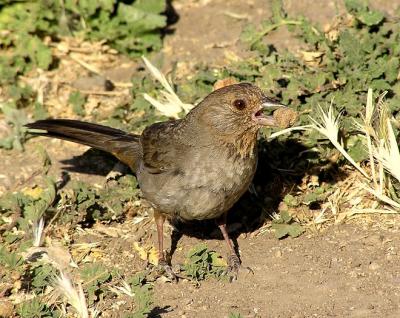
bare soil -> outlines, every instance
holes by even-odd
[[[269,234],[238,240],[244,265],[251,267],[255,274],[250,274],[243,270],[237,281],[231,284],[212,280],[206,281],[198,288],[188,283],[183,283],[169,286],[161,285],[155,289],[160,308],[170,308],[170,312],[161,317],[228,317],[229,312],[239,312],[245,317],[396,317],[400,315],[399,299],[400,295],[398,260],[398,232],[354,225],[340,225],[318,235],[278,241]],[[207,243],[212,246],[216,243]]]
[[[156,307],[150,317],[228,317],[229,313],[237,312],[246,317],[400,317],[400,242],[398,217],[384,218],[378,216],[366,219],[362,217],[318,231],[308,229],[307,233],[295,239],[276,240],[268,227],[264,232],[242,234],[237,238],[244,267],[250,267],[254,274],[242,269],[238,281],[231,283],[209,279],[196,286],[191,282],[183,280],[176,284],[156,282],[154,299]],[[235,59],[244,59],[249,55],[238,41],[241,29],[248,22],[258,23],[269,15],[269,1],[256,0],[242,1],[205,0],[191,1],[180,0],[172,2],[179,19],[171,28],[172,32],[165,39],[165,47],[162,53],[166,71],[177,61],[182,78],[189,76],[197,62],[219,67]],[[75,234],[73,238],[75,242],[98,242],[102,261],[128,272],[137,272],[146,266],[133,249],[133,243],[143,237],[149,244],[155,244],[155,228],[148,217],[146,222],[136,226],[129,217],[124,224],[100,225]],[[24,184],[40,166],[36,149],[38,142],[45,147],[53,161],[51,174],[59,177],[70,159],[83,153],[88,148],[62,141],[38,138],[28,142],[26,152],[8,151],[1,150],[0,192],[16,188]],[[343,9],[343,1],[304,1],[286,0],[285,5],[290,13],[303,14],[322,25]],[[89,162],[80,156],[80,170],[71,173],[71,178],[84,180],[93,184],[103,184],[105,176],[112,167],[100,158]],[[196,232],[182,237],[173,256],[173,263],[181,263],[190,247],[203,241]],[[297,49],[296,42],[285,29],[280,29],[268,36],[267,40],[280,48]],[[225,245],[218,235],[205,235],[207,245],[225,255]],[[379,0],[372,5],[391,13],[400,6],[400,1]],[[106,316],[118,317],[130,308],[107,307],[101,308]],[[118,57],[106,71],[110,74],[119,74]],[[132,64],[124,59],[125,74]],[[84,75],[80,74],[71,79],[66,75],[64,80],[73,80]],[[107,226],[114,235],[103,231]],[[125,98],[130,97],[127,92],[121,91]],[[171,233],[166,233],[167,244]],[[117,79],[123,81],[124,75]]]

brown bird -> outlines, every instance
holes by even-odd
[[[257,165],[257,134],[260,126],[274,126],[279,125],[274,117],[262,114],[265,109],[281,108],[285,106],[265,96],[259,88],[249,83],[240,83],[221,88],[211,93],[182,119],[156,123],[147,127],[140,136],[127,133],[120,130],[90,123],[73,120],[59,119],[42,120],[26,125],[30,128],[44,130],[41,135],[63,139],[87,145],[111,153],[130,167],[135,174],[144,197],[152,204],[158,233],[159,263],[172,275],[171,269],[166,263],[163,251],[163,225],[166,218],[178,218],[184,220],[195,220],[216,219],[231,254],[229,258],[229,269],[236,275],[241,263],[226,230],[226,215],[229,210],[247,190],[255,173]]]

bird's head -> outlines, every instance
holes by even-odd
[[[236,135],[242,135],[247,132],[252,133],[256,133],[261,126],[278,126],[278,124],[273,116],[264,114],[267,111],[273,111],[279,108],[286,107],[280,103],[269,98],[262,92],[260,88],[249,83],[241,83],[223,87],[209,94],[196,108],[194,112],[201,116],[201,120],[212,129],[216,130],[219,134],[235,136]]]

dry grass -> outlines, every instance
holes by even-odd
[[[89,316],[85,297],[81,283],[74,285],[68,275],[61,271],[59,275],[55,278],[54,285],[55,289],[63,296],[64,300],[74,308],[78,315],[82,318],[88,318]]]
[[[369,177],[365,170],[360,167],[347,152],[341,144],[338,138],[339,134],[340,122],[341,113],[335,115],[333,109],[332,102],[327,112],[324,112],[320,106],[320,113],[318,119],[310,118],[313,123],[312,127],[330,140],[330,141],[340,152],[359,172],[367,178]]]
[[[363,136],[369,159],[366,164],[366,168],[362,168],[349,154],[340,143],[338,139],[338,135],[340,127],[340,114],[335,116],[332,105],[326,113],[320,107],[320,115],[318,119],[311,118],[314,126],[311,126],[331,141],[331,142],[340,152],[362,175],[363,179],[356,182],[350,182],[347,187],[338,185],[338,188],[328,201],[333,214],[340,222],[343,218],[363,213],[383,213],[388,214],[400,212],[400,203],[397,198],[393,197],[393,182],[397,183],[400,182],[400,153],[394,133],[386,103],[384,101],[384,94],[380,96],[376,105],[374,106],[372,90],[369,88],[365,113],[362,124],[356,123]],[[345,213],[339,216],[340,206],[345,198],[346,203],[350,206]],[[372,195],[375,199],[371,200],[368,195]],[[379,202],[381,207],[377,205],[376,198]]]
[[[179,115],[183,112],[187,113],[191,109],[195,106],[190,104],[183,103],[180,99],[176,94],[172,86],[167,79],[163,73],[159,70],[146,58],[142,57],[143,61],[153,77],[162,85],[164,89],[159,92],[161,95],[160,101],[154,98],[147,94],[144,94],[144,98],[156,108],[160,112],[164,115],[168,117],[179,118]]]
[[[296,126],[289,128],[283,129],[271,134],[272,135],[268,136],[268,140],[271,140],[276,138],[282,135],[293,132],[294,131],[298,131],[311,129],[314,126],[310,125],[304,125],[302,126]]]
[[[34,247],[38,247],[41,246],[43,233],[44,225],[44,220],[43,218],[39,218],[41,219],[39,220],[33,224],[33,243],[32,243]]]

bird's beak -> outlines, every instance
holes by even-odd
[[[279,126],[275,119],[272,115],[274,111],[280,108],[286,108],[286,106],[277,101],[274,100],[265,96],[262,101],[262,103],[260,107],[257,111],[252,114],[252,119],[258,124],[264,126],[269,126],[273,127],[275,126]],[[271,115],[266,115],[268,113]]]
[[[268,110],[275,110],[279,108],[286,107],[288,107],[277,101],[272,99],[268,97],[264,97],[262,101],[262,105],[261,105],[263,109]]]

